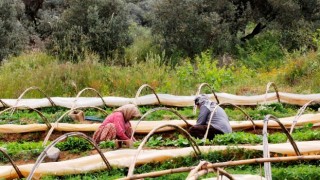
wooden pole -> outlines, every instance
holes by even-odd
[[[218,163],[209,164],[208,163],[207,168],[216,168],[220,167],[233,166],[251,164],[255,163],[274,162],[284,162],[300,160],[320,160],[320,155],[310,155],[308,156],[299,156],[281,157],[263,158],[251,159],[235,161],[231,161]],[[184,167],[166,170],[159,171],[141,174],[139,174],[128,177],[121,178],[120,180],[127,180],[140,179],[150,177],[157,177],[168,174],[179,173],[184,172],[188,172],[195,168],[197,166],[192,166],[190,167]]]

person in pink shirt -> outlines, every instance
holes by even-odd
[[[115,110],[109,115],[106,118],[93,135],[93,139],[98,145],[101,141],[105,141],[112,140],[116,139],[116,147],[121,147],[121,143],[124,142],[125,146],[132,147],[133,143],[135,140],[132,136],[132,140],[131,138],[132,134],[132,130],[130,120],[136,117],[140,117],[141,115],[139,110],[136,105],[131,104],[127,104],[120,107]]]

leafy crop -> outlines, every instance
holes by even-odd
[[[62,142],[58,142],[60,143],[56,144],[56,147],[63,151],[70,151],[72,153],[79,153],[85,151],[90,150],[94,147],[86,140],[81,138],[75,137],[69,137],[66,141]]]
[[[10,142],[8,143],[0,143],[0,147],[4,148],[7,152],[10,157],[14,160],[25,160],[35,158],[44,150],[44,147],[42,146],[42,142]],[[0,154],[0,162],[8,162],[8,161],[4,156],[3,154]]]
[[[262,142],[262,137],[261,135],[257,135],[244,132],[235,132],[228,134],[216,135],[214,139],[212,140],[214,144],[223,145],[240,144],[258,144]]]

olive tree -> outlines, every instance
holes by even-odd
[[[61,59],[68,60],[78,61],[82,59],[86,51],[91,51],[99,54],[102,60],[115,54],[116,53],[121,55],[124,49],[131,41],[128,31],[129,25],[126,7],[126,3],[121,0],[88,0],[84,1],[80,0],[67,0],[68,8],[63,13],[59,22],[54,26],[53,39],[52,43],[49,47],[50,51],[57,54]]]

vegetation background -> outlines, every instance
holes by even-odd
[[[184,95],[194,94],[197,86],[203,82],[209,83],[216,91],[247,95],[264,93],[266,83],[272,81],[276,83],[280,91],[299,93],[320,93],[320,50],[320,0],[223,0],[217,1],[201,0],[40,0],[0,0],[0,98],[16,98],[28,87],[37,86],[51,96],[75,96],[78,91],[86,87],[93,87],[106,96],[133,96],[138,88],[146,82],[155,88],[157,92]],[[27,95],[34,97],[42,96],[36,92]]]

